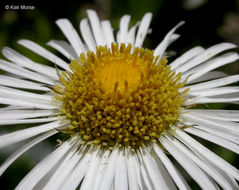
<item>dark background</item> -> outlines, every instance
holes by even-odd
[[[55,24],[55,20],[59,18],[68,18],[78,30],[79,21],[86,16],[86,9],[96,9],[101,19],[109,19],[115,29],[118,29],[119,19],[124,14],[131,14],[131,25],[135,24],[147,12],[153,12],[153,19],[151,24],[152,32],[145,41],[145,46],[152,49],[157,46],[169,30],[182,20],[186,21],[186,24],[176,31],[182,36],[178,40],[171,45],[168,50],[176,51],[178,55],[195,46],[209,47],[217,43],[225,41],[232,42],[239,45],[239,1],[235,0],[205,0],[201,6],[187,6],[187,2],[191,2],[196,0],[136,0],[101,0],[89,1],[83,0],[79,1],[66,1],[62,2],[58,1],[14,0],[0,1],[0,49],[5,46],[9,46],[21,52],[36,61],[48,64],[46,60],[34,54],[17,44],[17,41],[24,38],[32,40],[47,48],[54,52],[56,52],[44,44],[52,39],[65,39],[63,35]],[[19,158],[0,178],[0,189],[13,189],[17,184],[31,168],[54,149],[56,136],[49,140],[36,146]],[[231,163],[237,165],[238,159],[234,153],[213,145],[207,144],[212,150]],[[230,74],[239,74],[239,69],[238,62],[220,69]],[[25,5],[34,6],[34,10],[6,10],[6,5]],[[0,161],[2,162],[11,153],[18,148],[17,146],[11,147],[0,151]],[[0,132],[4,132],[19,129],[18,126],[8,126],[0,130]],[[211,105],[214,107],[228,109],[239,109],[235,106],[217,105]],[[195,183],[190,182],[194,190],[199,188]],[[4,58],[1,54],[0,58]]]

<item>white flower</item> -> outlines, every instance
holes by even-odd
[[[0,136],[0,149],[28,139],[33,139],[8,158],[0,167],[0,175],[21,155],[36,144],[57,133],[68,133],[71,138],[60,145],[34,168],[17,186],[16,190],[41,189],[60,189],[65,190],[76,189],[80,184],[80,189],[110,190],[167,189],[190,189],[186,181],[168,157],[167,152],[171,155],[199,185],[203,189],[218,189],[218,185],[224,189],[238,189],[239,171],[234,167],[195,140],[190,135],[197,136],[226,148],[238,154],[239,150],[238,142],[239,138],[239,111],[233,110],[216,110],[196,109],[194,105],[213,103],[238,103],[239,87],[229,85],[239,81],[239,75],[228,76],[224,73],[214,69],[238,60],[238,54],[230,51],[237,46],[229,43],[222,43],[206,49],[199,46],[189,50],[168,65],[164,57],[166,48],[180,36],[174,31],[184,23],[182,21],[170,31],[159,45],[152,51],[141,48],[148,31],[151,18],[151,14],[147,13],[139,23],[129,28],[130,16],[126,15],[121,18],[116,40],[114,39],[113,30],[109,21],[100,21],[95,11],[88,10],[88,19],[83,19],[80,23],[81,38],[70,22],[66,19],[57,20],[57,24],[65,35],[68,41],[51,40],[48,44],[66,57],[69,61],[65,61],[39,45],[29,40],[20,40],[18,43],[52,62],[52,67],[37,63],[8,47],[3,48],[2,53],[10,61],[0,60],[0,69],[12,75],[0,75],[0,103],[7,106],[0,108],[0,125],[24,124],[31,123],[36,126],[23,129]]]

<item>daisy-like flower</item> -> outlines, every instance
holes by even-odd
[[[36,144],[57,133],[67,134],[70,138],[61,144],[50,154],[32,169],[17,186],[17,190],[39,189],[50,190],[69,190],[79,188],[83,190],[112,190],[180,189],[184,190],[190,188],[185,179],[173,163],[175,159],[189,175],[203,189],[238,189],[239,171],[207,148],[195,140],[191,135],[196,136],[224,147],[238,154],[239,150],[238,142],[239,138],[239,111],[231,110],[216,110],[196,109],[195,105],[214,103],[238,103],[239,99],[238,95],[239,87],[230,85],[239,81],[239,75],[229,76],[214,69],[238,60],[238,54],[231,51],[236,46],[229,43],[221,43],[206,49],[199,46],[189,50],[169,64],[167,64],[165,49],[180,36],[174,31],[184,23],[181,22],[173,28],[153,51],[142,48],[143,42],[149,30],[149,26],[152,15],[147,12],[140,22],[129,28],[130,16],[126,15],[121,18],[119,29],[115,39],[111,25],[108,20],[100,21],[95,11],[87,10],[88,19],[83,19],[80,23],[81,38],[68,19],[60,19],[55,21],[67,38],[68,42],[64,41],[53,40],[47,43],[66,57],[69,61],[65,61],[44,48],[29,40],[20,40],[18,43],[52,62],[52,67],[37,63],[8,47],[3,48],[2,53],[10,61],[0,60],[0,68],[10,74],[0,76],[0,103],[5,105],[0,110],[0,125],[7,125],[31,123],[35,126],[0,135],[0,144],[1,148],[29,139],[26,144],[10,156],[0,167],[0,175],[21,155]]]

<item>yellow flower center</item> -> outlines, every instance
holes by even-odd
[[[157,141],[161,134],[177,123],[180,111],[180,107],[184,100],[182,93],[177,90],[184,85],[179,81],[181,77],[180,73],[176,75],[175,72],[171,72],[170,68],[167,64],[167,61],[164,57],[158,64],[158,57],[155,58],[152,51],[141,48],[136,48],[132,49],[131,45],[126,46],[123,44],[112,44],[111,48],[101,47],[96,47],[96,53],[90,52],[81,55],[79,60],[73,60],[70,65],[72,73],[66,72],[58,73],[61,84],[56,84],[54,88],[55,92],[55,98],[62,103],[61,113],[71,120],[71,125],[62,131],[73,135],[78,134],[81,139],[86,143],[91,144],[97,144],[110,147],[116,145],[136,148],[145,143],[149,143],[153,141]]]

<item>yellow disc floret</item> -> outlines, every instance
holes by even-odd
[[[149,143],[158,139],[161,134],[177,123],[180,111],[180,107],[184,100],[183,94],[178,91],[183,85],[180,81],[181,75],[171,71],[166,59],[163,57],[159,63],[158,57],[155,58],[152,51],[141,48],[136,48],[132,49],[131,45],[126,46],[123,44],[112,44],[110,48],[100,46],[96,48],[96,53],[90,52],[81,55],[79,60],[73,60],[70,65],[71,73],[66,71],[58,73],[61,84],[55,84],[55,98],[62,103],[61,112],[64,115],[71,121],[71,126],[62,131],[71,134],[78,134],[83,141],[89,144],[98,144],[104,146],[115,146],[113,145],[129,146],[136,148],[145,143]]]

